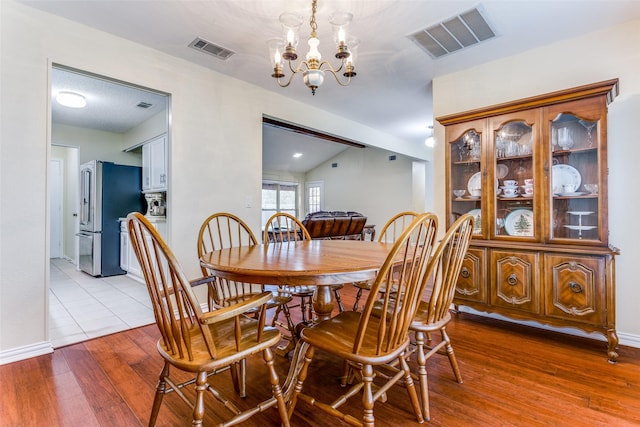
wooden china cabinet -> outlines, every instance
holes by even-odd
[[[608,342],[608,360],[614,364],[617,358],[618,337],[615,328],[615,301],[614,256],[620,252],[608,243],[607,164],[607,106],[618,93],[618,80],[615,79],[480,109],[437,118],[446,128],[446,160],[447,226],[451,225],[458,215],[469,212],[476,217],[474,236],[457,283],[455,304],[468,306],[480,311],[497,313],[519,321],[531,320],[555,327],[602,333]]]

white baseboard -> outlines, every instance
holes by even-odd
[[[619,340],[619,344],[631,347],[640,348],[640,336],[627,333],[618,333]]]
[[[601,333],[588,333],[578,329],[554,327],[550,326],[534,321],[520,321],[512,319],[496,313],[491,313],[483,312],[464,306],[459,306],[459,311],[510,322],[557,332],[565,333],[571,335],[593,339],[606,342],[606,338]],[[640,348],[640,336],[627,333],[622,333],[618,331],[619,344],[631,347]]]
[[[26,359],[51,353],[54,351],[51,343],[47,341],[15,348],[0,352],[0,365],[6,364]]]

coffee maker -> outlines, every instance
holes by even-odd
[[[166,208],[165,193],[158,192],[160,193],[145,193],[145,199],[147,203],[147,209],[146,216],[166,216]]]

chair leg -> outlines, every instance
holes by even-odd
[[[288,306],[284,305],[282,307],[286,319],[287,325],[287,327],[291,335],[291,340],[294,342],[298,341],[297,340],[297,334],[295,328],[295,326],[291,318],[290,310],[289,310]]]
[[[404,352],[399,358],[400,367],[404,374],[404,378],[405,386],[409,395],[409,398],[418,422],[420,423],[424,422],[423,413],[420,407],[420,401],[417,394],[411,372],[406,359],[407,355]]]
[[[301,302],[300,304],[302,316],[302,323],[305,324],[308,322],[307,313],[307,297],[303,296],[300,297]],[[311,318],[311,316],[308,317]]]
[[[362,393],[363,391],[362,402],[364,410],[363,417],[363,427],[375,427],[373,408],[375,402],[373,398],[373,385],[374,371],[372,365],[363,365],[361,369],[363,385]]]
[[[277,306],[274,313],[271,324],[272,327],[275,327],[277,324],[280,312],[281,312],[286,305],[282,304]]]
[[[339,312],[343,312],[344,311],[344,307],[342,303],[341,298],[340,292],[338,288],[335,288],[334,291],[335,298],[338,306]]]
[[[359,301],[362,295],[363,289],[359,287],[356,294],[355,299],[355,301],[352,308],[352,311],[358,311],[359,307]]]
[[[195,388],[196,394],[196,398],[193,410],[192,426],[197,426],[201,427],[203,422],[205,408],[204,401],[204,396],[205,392],[208,388],[207,378],[208,378],[206,371],[202,371],[197,373],[196,380],[196,384]]]
[[[242,398],[246,397],[246,359],[242,359],[242,360],[238,362],[231,365],[230,369],[232,380],[236,393]]]
[[[298,395],[302,392],[303,384],[306,379],[308,372],[308,368],[314,356],[314,348],[309,345],[304,354],[303,360],[300,360],[298,351],[304,349],[302,348],[296,348],[296,354],[289,369],[290,369],[290,373],[294,372],[298,369],[298,365],[302,362],[302,365],[297,376],[294,380],[295,381],[289,402],[288,416],[291,418],[295,408],[298,399]],[[298,345],[301,343],[304,348],[304,344],[301,340]]]
[[[282,390],[280,386],[279,378],[275,369],[273,353],[268,347],[263,352],[263,358],[268,368],[273,397],[274,397],[277,403],[277,407],[281,420],[281,425],[285,427],[289,427],[290,425],[288,412],[286,402],[285,402]]]
[[[446,348],[447,355],[455,377],[458,383],[463,383],[462,377],[457,362],[452,345],[451,344],[450,339],[444,327],[441,330],[442,340],[446,342],[445,348]]]
[[[157,385],[151,413],[148,425],[150,427],[154,427],[156,422],[159,411],[163,398],[163,397],[166,392],[166,378],[169,376],[170,366],[166,361],[159,377],[159,381]]]
[[[428,386],[428,382],[426,366],[425,343],[425,334],[422,332],[415,332],[416,347],[417,353],[416,360],[418,367],[418,374],[420,391],[422,408],[422,413],[425,420],[429,421],[430,419],[429,403]]]

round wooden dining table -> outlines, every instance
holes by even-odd
[[[333,309],[332,285],[349,283],[374,279],[379,269],[384,262],[392,245],[378,242],[354,240],[308,240],[294,242],[272,243],[264,245],[246,246],[217,250],[206,254],[200,258],[201,264],[212,271],[215,275],[232,280],[248,283],[315,287],[313,302],[314,311],[320,320],[329,318]]]

